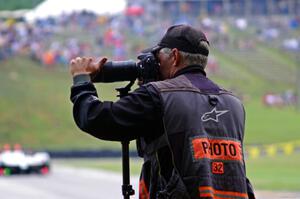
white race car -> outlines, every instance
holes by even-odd
[[[5,150],[1,152],[0,153],[0,175],[26,174],[36,173],[37,174],[48,174],[50,170],[50,157],[48,153],[44,152],[27,153],[22,150],[18,149],[19,150]]]

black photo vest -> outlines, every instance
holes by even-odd
[[[245,116],[244,109],[240,100],[227,91],[221,89],[217,90],[201,90],[184,75],[181,75],[172,79],[150,83],[156,88],[159,93],[163,110],[163,121],[166,133],[149,144],[143,145],[145,163],[143,167],[140,184],[140,198],[194,198],[228,198],[245,199],[249,198],[248,192],[252,192],[250,183],[248,183],[245,172],[245,167],[243,151],[243,143]],[[165,158],[172,162],[170,170],[171,175],[166,179],[162,174],[163,165],[161,160]],[[168,157],[160,157],[160,151],[167,149],[170,151]]]

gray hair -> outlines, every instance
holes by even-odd
[[[203,55],[201,54],[197,54],[180,51],[179,52],[179,53],[183,60],[182,63],[186,65],[195,65],[193,64],[201,65],[204,70],[206,66],[208,61],[208,56]],[[207,42],[205,41],[200,41],[199,46],[208,50],[209,50],[209,46]],[[170,55],[171,51],[171,49],[169,48],[163,48],[161,51],[166,54]]]

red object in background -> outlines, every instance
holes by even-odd
[[[14,150],[17,151],[22,151],[22,148],[20,144],[14,144]]]
[[[10,145],[8,144],[4,144],[3,147],[3,151],[10,151],[11,149]]]
[[[44,175],[49,173],[49,168],[46,166],[41,169],[41,174],[43,174]]]
[[[129,7],[125,10],[125,14],[129,16],[139,16],[143,14],[144,12],[144,8],[140,6],[136,5],[134,5]]]

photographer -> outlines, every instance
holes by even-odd
[[[169,28],[157,46],[146,50],[143,52],[153,54],[158,62],[158,75],[156,80],[142,85],[133,92],[114,103],[100,101],[96,90],[92,82],[94,77],[102,71],[107,59],[103,57],[100,62],[95,64],[92,58],[77,58],[70,61],[70,71],[73,77],[74,83],[71,90],[71,100],[74,104],[73,111],[74,120],[80,129],[100,139],[115,141],[132,140],[137,139],[139,154],[145,158],[140,179],[139,198],[224,198],[255,198],[250,183],[246,177],[243,149],[244,126],[245,118],[244,108],[240,100],[208,79],[204,70],[207,63],[209,51],[209,43],[205,35],[199,30],[187,25],[176,25]]]

